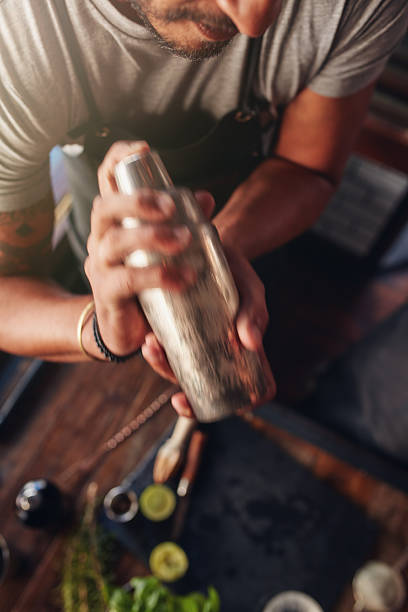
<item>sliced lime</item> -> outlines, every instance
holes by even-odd
[[[153,574],[159,579],[166,582],[173,582],[184,576],[188,568],[189,564],[187,555],[181,547],[173,542],[162,542],[153,549],[150,555],[149,562],[150,568]]]
[[[176,497],[173,491],[168,486],[160,484],[153,484],[145,488],[140,497],[139,502],[140,509],[144,516],[150,520],[158,522],[167,519],[174,511],[176,504]]]

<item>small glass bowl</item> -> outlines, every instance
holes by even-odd
[[[296,610],[296,612],[324,612],[320,605],[315,600],[305,593],[298,591],[284,591],[268,601],[262,610],[262,612],[285,612],[288,610]]]
[[[138,512],[139,505],[136,493],[121,486],[118,486],[111,489],[105,496],[103,501],[103,505],[106,516],[113,521],[121,523],[127,523],[133,520]]]
[[[391,566],[380,561],[370,561],[357,571],[352,581],[353,592],[356,603],[355,610],[367,610],[367,612],[395,612],[401,609],[406,598],[406,587],[401,573]]]

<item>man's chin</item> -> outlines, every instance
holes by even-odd
[[[198,61],[218,56],[226,47],[230,44],[231,40],[215,42],[203,42],[196,47],[181,47],[171,41],[168,41],[159,36],[155,39],[157,39],[162,48],[169,50],[173,54],[191,61]]]
[[[152,35],[161,47],[180,57],[194,61],[198,61],[219,55],[231,41],[232,39],[217,41],[205,40],[199,41],[194,45],[181,45],[177,42],[166,38],[159,33],[148,18],[146,14],[138,3],[131,2],[133,9],[138,16],[140,21],[145,28],[149,30]]]

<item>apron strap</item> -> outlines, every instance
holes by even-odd
[[[249,41],[248,51],[244,73],[247,77],[243,79],[239,100],[238,112],[241,116],[240,121],[247,120],[257,113],[258,110],[253,91],[253,87],[255,80],[260,52],[262,44],[262,36],[257,38],[250,38]]]

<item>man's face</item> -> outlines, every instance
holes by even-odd
[[[138,16],[140,20],[154,35],[163,46],[182,56],[192,59],[200,59],[217,55],[232,39],[239,32],[252,36],[260,36],[275,20],[280,10],[281,0],[127,0]]]

